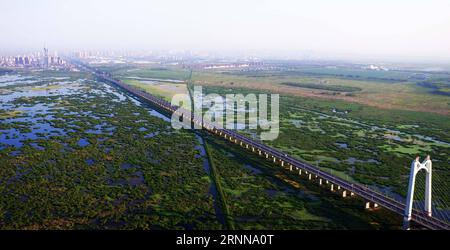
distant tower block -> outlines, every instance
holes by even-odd
[[[48,68],[49,64],[49,60],[48,49],[44,47],[44,55],[43,66],[44,68]]]
[[[430,218],[432,215],[431,197],[432,195],[432,163],[428,154],[425,161],[420,164],[419,157],[418,157],[412,162],[409,183],[408,192],[405,211],[404,216],[404,221],[403,225],[404,229],[409,229],[409,223],[411,219],[412,211],[413,199],[414,195],[415,179],[418,172],[423,169],[426,171],[425,196],[425,210]]]

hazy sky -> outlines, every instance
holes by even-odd
[[[0,50],[23,48],[41,48],[45,44],[51,48],[160,49],[179,49],[220,50],[225,49],[287,51],[313,51],[314,53],[336,55],[344,54],[427,58],[450,59],[450,0],[306,0],[225,0],[221,1],[207,0],[126,0],[122,1],[102,0],[16,0],[12,1],[0,0]]]

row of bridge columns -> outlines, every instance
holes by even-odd
[[[255,154],[257,150],[259,156],[262,156],[269,160],[273,161],[273,163],[277,163],[279,160],[279,164],[284,168],[286,164],[282,159],[278,159],[274,156],[269,154],[269,153],[248,144],[224,133],[215,129],[211,128],[206,128],[209,130],[237,144],[239,143],[240,146],[252,151]],[[316,174],[314,179],[318,179],[318,184],[321,186],[325,184],[330,186],[330,192],[338,192],[343,198],[348,197],[352,197],[356,195],[352,192],[347,190],[342,189],[341,186],[335,184],[326,179],[318,177]],[[304,173],[309,181],[313,179],[313,174],[307,171],[300,168],[296,168],[300,177]],[[380,206],[376,203],[372,202],[365,202],[365,209],[377,208]],[[286,163],[290,171],[294,171],[294,166],[290,163]]]
[[[323,181],[325,180],[323,178],[319,178],[317,175],[314,175],[316,180],[317,179],[320,186],[325,182],[326,184],[330,184],[330,191],[342,191],[340,192],[342,196],[342,197],[353,196],[354,196],[354,193],[343,189],[338,185],[333,184],[327,180]],[[313,179],[312,174],[305,171],[308,180],[312,180]],[[293,171],[293,166],[292,164],[288,164],[289,166],[289,170],[292,171]],[[302,175],[302,169],[298,168],[297,168],[299,175]],[[283,160],[281,163],[282,167],[284,164]]]

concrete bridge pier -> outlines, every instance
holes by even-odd
[[[276,163],[276,157],[272,156],[273,158],[273,162]]]
[[[308,176],[308,180],[311,180],[312,176],[310,173]]]
[[[342,191],[342,196],[343,198],[347,197],[347,191],[345,190]]]
[[[332,191],[333,193],[334,189],[334,184],[331,184],[330,191]]]
[[[410,226],[410,222],[411,218],[406,216],[405,216],[403,220],[403,230],[411,230]]]
[[[319,185],[322,185],[322,179],[320,177],[319,181]]]
[[[292,164],[289,164],[289,168],[291,172],[293,169],[293,168]]]
[[[366,201],[365,208],[368,209],[369,209],[373,207],[373,209],[375,209],[379,208],[379,205],[376,203],[368,201],[367,203]],[[373,206],[370,205],[374,204],[373,205]]]
[[[303,174],[302,173],[302,170],[301,169],[297,169],[299,170],[299,175]]]

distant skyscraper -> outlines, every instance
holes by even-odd
[[[48,49],[44,47],[44,55],[43,66],[44,68],[48,68],[49,66],[49,62]]]

